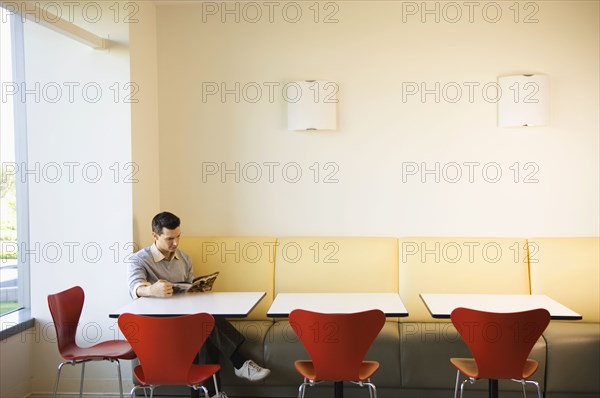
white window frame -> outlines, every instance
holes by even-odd
[[[20,178],[17,172],[16,185],[17,217],[18,270],[18,310],[0,316],[0,340],[4,340],[34,325],[34,320],[31,316],[30,271],[29,256],[23,255],[22,250],[29,247],[29,218],[28,199],[29,195],[27,179]],[[21,16],[13,13],[9,13],[11,27],[13,82],[20,86],[25,82],[24,41],[24,33],[23,20]],[[27,138],[27,124],[26,101],[19,101],[16,97],[13,103],[14,109],[14,125],[15,161],[17,165],[27,164],[28,143]]]

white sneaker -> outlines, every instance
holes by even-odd
[[[227,394],[224,392],[219,392],[219,393],[212,396],[211,398],[228,398]]]
[[[247,379],[251,381],[258,381],[263,379],[270,375],[270,370],[259,366],[255,362],[251,360],[247,360],[240,369],[234,369],[236,376],[238,377]]]

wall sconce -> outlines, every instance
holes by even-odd
[[[315,80],[308,80],[286,83],[284,91],[284,96],[288,104],[288,130],[336,130],[336,113],[338,98],[337,100],[338,85],[334,82]]]
[[[498,77],[500,98],[498,102],[498,123],[499,127],[540,126],[548,124],[550,115],[549,108],[549,76],[541,74],[533,75],[519,75]]]

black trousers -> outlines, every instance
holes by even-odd
[[[228,361],[232,355],[245,340],[244,336],[228,321],[224,318],[219,317],[215,317],[215,325],[206,342],[201,349],[198,355],[198,363],[219,363],[220,357]],[[211,396],[215,394],[213,381],[208,381],[204,384]],[[219,373],[217,373],[217,382],[220,386],[220,380]]]

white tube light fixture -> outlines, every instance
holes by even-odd
[[[500,98],[498,102],[498,127],[504,127],[541,126],[548,124],[550,117],[549,104],[550,100],[549,95],[549,76],[542,74],[533,74],[531,75],[516,75],[499,77],[498,80],[500,91]]]
[[[338,87],[336,83],[327,81],[317,80],[307,80],[287,83],[285,87],[285,97],[287,102],[288,118],[288,130],[335,130],[337,126],[336,121],[337,117],[336,112],[338,99],[337,98]]]

